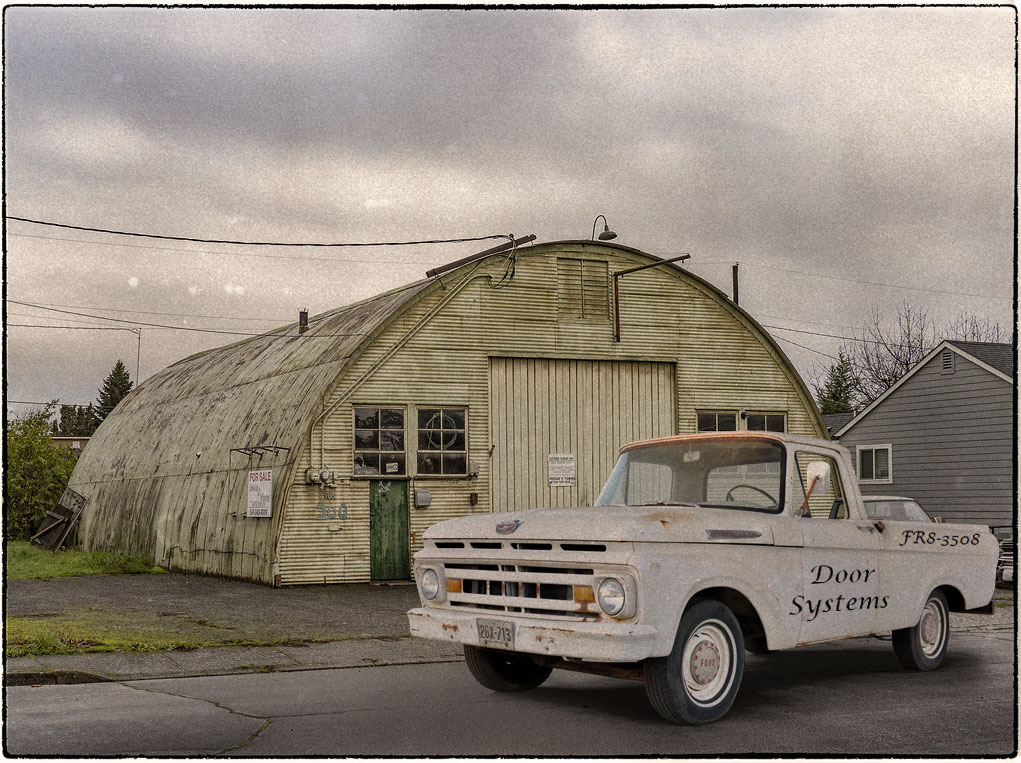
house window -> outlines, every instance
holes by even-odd
[[[746,413],[747,431],[758,431],[782,433],[786,431],[784,414],[760,413]]]
[[[862,446],[858,448],[858,474],[860,483],[892,483],[892,450],[891,445]]]
[[[405,420],[404,408],[375,407],[356,407],[354,411],[354,445],[353,474],[358,475],[378,475],[401,476],[406,475]]]
[[[418,435],[417,474],[422,475],[467,475],[466,420],[466,408],[418,408]]]
[[[557,258],[558,286],[558,308],[561,319],[609,321],[609,282],[608,263],[604,261]]]
[[[697,432],[737,431],[737,413],[733,412],[699,412],[697,415]]]

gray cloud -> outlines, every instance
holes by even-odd
[[[1010,8],[752,9],[557,11],[411,11],[18,7],[5,11],[6,178],[9,214],[106,227],[218,238],[363,241],[534,232],[543,240],[588,237],[594,215],[605,212],[625,243],[657,253],[692,251],[692,269],[729,290],[729,262],[743,262],[742,302],[754,312],[855,326],[875,302],[891,312],[906,297],[947,318],[964,309],[1009,323],[1013,241],[1014,17]],[[426,268],[485,246],[337,252],[338,263],[233,257],[146,249],[51,241],[9,236],[10,295],[51,302],[248,318],[249,322],[182,319],[214,326],[266,328],[256,317],[290,318],[299,306],[323,310],[421,276]],[[129,335],[20,329],[11,332],[7,357],[13,394],[92,395]],[[143,340],[143,376],[189,353],[231,338],[152,329]],[[775,268],[931,289],[907,291],[801,277]],[[92,240],[101,238],[12,224],[7,232]],[[75,362],[90,363],[69,376],[56,369],[71,347],[82,348]],[[806,371],[822,357],[784,344]],[[788,336],[833,353],[837,340]],[[1001,299],[956,297],[939,291],[987,294]]]

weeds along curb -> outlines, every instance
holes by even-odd
[[[77,684],[107,682],[113,680],[103,675],[84,671],[66,670],[47,670],[43,671],[19,671],[5,673],[4,682],[7,686],[26,686],[64,684]]]

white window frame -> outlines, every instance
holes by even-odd
[[[886,444],[865,444],[856,446],[856,464],[859,484],[893,484],[893,464],[892,445],[888,443]],[[865,479],[861,477],[862,452],[865,450],[873,451],[873,473],[875,472],[874,451],[884,449],[888,452],[888,478],[876,479]]]

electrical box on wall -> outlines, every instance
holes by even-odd
[[[337,480],[335,471],[330,469],[323,469],[311,468],[306,470],[305,474],[306,484],[336,485]]]
[[[431,502],[431,491],[428,489],[414,489],[414,504],[416,509],[426,508],[430,506]]]

